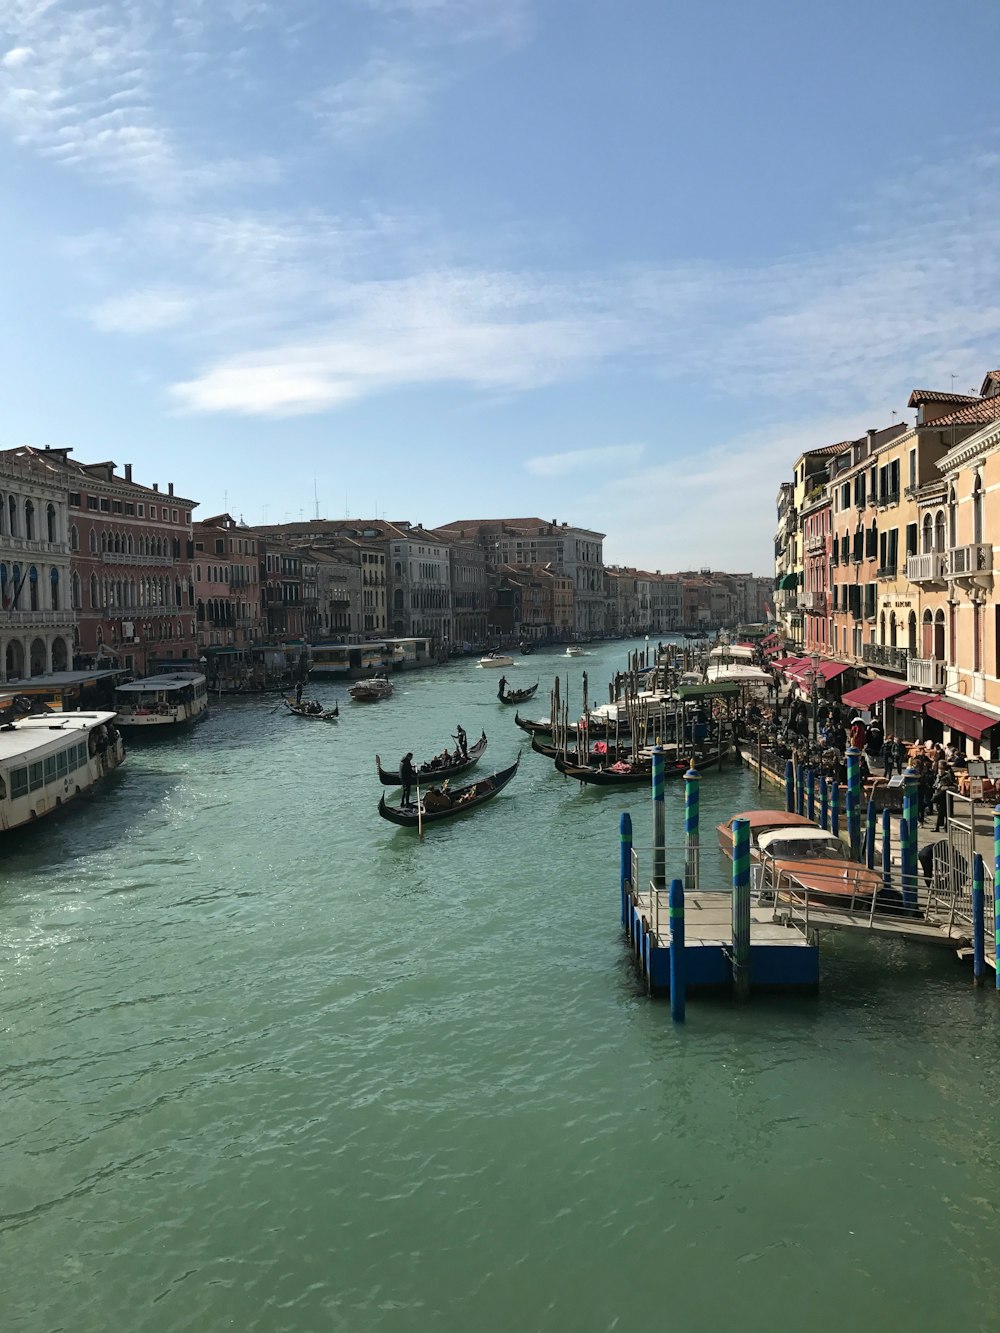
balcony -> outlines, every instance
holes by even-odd
[[[104,562],[110,564],[136,566],[170,566],[180,561],[180,557],[168,556],[144,555],[130,553],[104,552],[102,558]]]
[[[802,594],[802,605],[805,610],[820,613],[824,613],[827,608],[827,595],[826,591],[809,591]]]
[[[30,626],[38,626],[62,629],[72,634],[76,613],[72,610],[26,610],[12,609],[5,614],[3,622],[4,628],[8,630]]]
[[[907,663],[907,684],[914,687],[932,690],[945,688],[946,682],[947,664],[942,660],[910,657]]]
[[[889,566],[883,566],[878,568],[876,577],[880,580],[894,580],[898,577],[896,564]]]
[[[900,500],[900,492],[897,490],[881,492],[878,498],[878,508],[885,508],[897,506]]]
[[[881,667],[887,670],[901,673],[907,671],[909,656],[908,649],[885,645],[868,643],[862,645],[862,660],[867,664]]]
[[[817,553],[822,552],[826,544],[826,538],[823,536],[814,536],[809,538],[806,544],[806,548],[809,553]]]
[[[19,552],[44,554],[51,557],[64,556],[69,553],[68,543],[59,541],[55,542],[26,538],[15,535],[3,534],[3,543],[6,548]]]
[[[947,555],[943,552],[929,552],[922,554],[908,556],[906,567],[906,578],[913,583],[944,583],[946,578],[947,562]]]
[[[953,547],[948,551],[946,577],[951,578],[965,578],[974,580],[982,576],[992,575],[993,559],[993,545],[981,544],[973,544],[964,546]]]

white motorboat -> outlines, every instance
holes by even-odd
[[[393,685],[386,676],[377,675],[372,677],[360,680],[350,686],[348,692],[351,698],[356,701],[367,702],[379,701],[389,697],[393,692]]]
[[[514,658],[508,655],[496,653],[489,653],[480,659],[478,665],[484,668],[489,668],[493,667],[502,668],[510,667],[514,665]]]
[[[125,760],[125,748],[113,712],[65,712],[47,709],[43,714],[24,716],[0,725],[0,830],[8,830],[33,822],[56,811],[103,780]]]
[[[578,657],[584,655],[583,649],[579,645],[571,644],[566,647],[565,655],[569,657]]]
[[[120,726],[137,732],[180,728],[204,716],[208,706],[207,684],[205,676],[193,671],[188,671],[154,676],[119,686],[115,692],[114,700]]]

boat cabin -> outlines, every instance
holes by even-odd
[[[57,810],[109,774],[125,759],[124,746],[112,711],[62,713],[52,710],[26,717],[0,728],[0,829],[6,830],[30,823]]]

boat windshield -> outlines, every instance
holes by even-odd
[[[768,840],[764,848],[768,856],[776,859],[795,860],[825,859],[846,861],[850,859],[847,849],[839,839],[831,836],[800,839],[782,838]]]

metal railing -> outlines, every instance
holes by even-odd
[[[653,846],[638,848],[633,845],[631,850],[630,871],[630,886],[633,892],[649,896],[650,908],[650,928],[657,939],[662,938],[661,926],[668,926],[668,907],[670,879],[682,878],[687,894],[698,892],[701,880],[701,857],[702,847],[690,851],[683,845],[671,844],[660,848]],[[664,882],[662,887],[657,886],[655,880],[651,878],[642,886],[639,857],[640,850],[655,863],[661,853],[664,870]],[[715,891],[725,891],[729,886],[721,883]]]
[[[881,666],[891,670],[906,671],[909,658],[909,649],[888,645],[867,643],[862,645],[862,660],[867,663]]]

